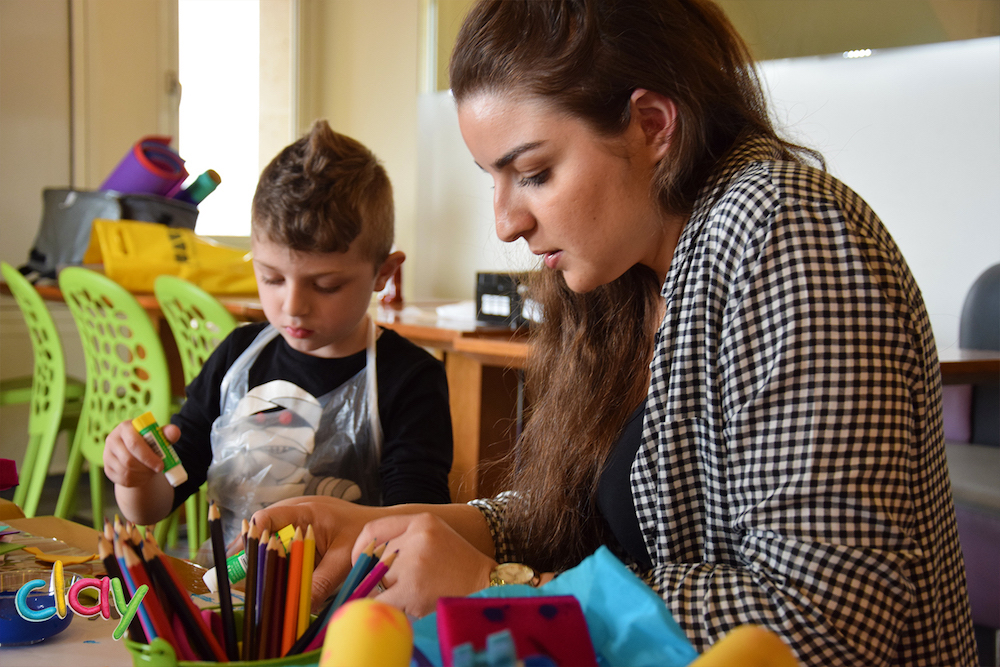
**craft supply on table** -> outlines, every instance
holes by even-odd
[[[151,412],[146,412],[131,421],[134,427],[164,463],[164,474],[171,486],[176,487],[188,479],[187,473],[173,447],[167,440]]]

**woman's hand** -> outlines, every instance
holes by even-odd
[[[294,524],[305,530],[309,524],[313,527],[318,555],[312,581],[313,612],[318,610],[326,599],[331,596],[346,577],[352,565],[351,551],[366,522],[379,516],[379,508],[358,505],[334,498],[322,496],[306,496],[281,501],[255,513],[251,519],[261,530],[266,529],[273,533],[287,525]]]
[[[490,572],[497,563],[463,538],[443,520],[429,513],[421,513],[384,517],[368,523],[362,529],[354,545],[353,558],[374,540],[377,544],[387,543],[385,553],[399,552],[383,580],[387,588],[377,599],[400,609],[412,616],[421,617],[435,611],[438,598],[444,596],[465,596],[488,586]]]

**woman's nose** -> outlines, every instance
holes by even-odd
[[[498,238],[504,242],[512,242],[523,236],[533,225],[533,220],[530,214],[522,204],[504,188],[497,184],[494,193],[494,208],[496,231]]]

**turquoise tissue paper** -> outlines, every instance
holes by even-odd
[[[499,598],[572,595],[580,602],[599,663],[611,667],[687,667],[698,655],[660,597],[626,567],[605,547],[601,547],[577,566],[563,573],[544,586],[537,588],[524,585],[512,585],[488,588],[469,596]],[[437,635],[436,613],[413,622],[415,648],[435,667],[441,667],[442,661]]]

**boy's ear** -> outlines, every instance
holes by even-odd
[[[396,251],[391,253],[378,269],[375,282],[374,291],[378,292],[384,289],[389,279],[401,265],[405,260],[405,254],[401,251]]]

